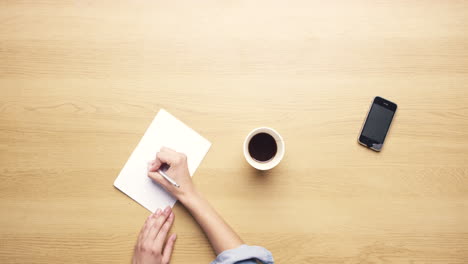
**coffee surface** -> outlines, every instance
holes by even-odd
[[[259,133],[252,137],[249,143],[248,148],[250,156],[254,159],[261,162],[265,162],[270,160],[275,156],[277,151],[277,147],[276,140],[270,135],[266,133]]]

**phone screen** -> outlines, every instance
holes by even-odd
[[[362,131],[362,135],[374,140],[382,144],[384,140],[393,118],[394,112],[379,105],[373,104],[368,116],[367,120]]]
[[[397,106],[393,103],[380,97],[376,97],[373,103],[369,112],[361,133],[359,140],[361,143],[375,150],[379,151],[382,147],[384,141],[390,126]]]

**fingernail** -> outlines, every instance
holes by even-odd
[[[173,233],[172,240],[176,240],[177,236],[178,235],[174,234]]]
[[[159,207],[156,211],[156,216],[159,216],[161,214],[161,210]]]
[[[164,211],[166,214],[169,213],[170,209],[170,208],[171,207],[167,206]]]

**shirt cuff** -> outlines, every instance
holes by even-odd
[[[273,264],[274,262],[271,252],[264,248],[259,246],[249,246],[244,244],[236,248],[224,251],[220,253],[217,257],[211,264],[233,264],[237,262],[243,261],[245,260],[256,259],[260,261],[265,264]]]

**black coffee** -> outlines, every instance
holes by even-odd
[[[248,147],[249,153],[252,158],[258,161],[263,162],[269,161],[271,159],[276,155],[277,151],[277,147],[276,140],[270,135],[266,133],[259,133],[251,138]]]

